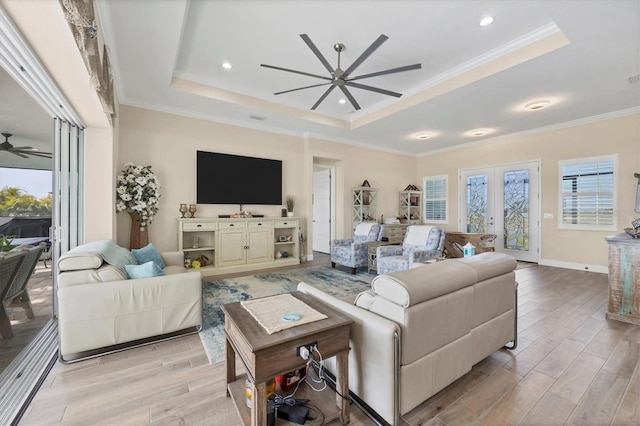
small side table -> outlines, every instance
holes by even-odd
[[[377,273],[377,266],[376,251],[379,246],[400,244],[396,242],[386,241],[376,241],[367,243],[368,249],[368,273]]]
[[[222,309],[225,315],[227,395],[232,398],[244,425],[261,426],[266,425],[266,382],[272,378],[304,366],[307,362],[298,356],[297,350],[301,345],[315,343],[324,358],[336,357],[336,387],[343,396],[349,393],[348,376],[348,363],[350,327],[354,321],[342,313],[303,293],[294,290],[291,294],[319,312],[324,313],[328,318],[288,329],[269,335],[255,319],[237,302],[223,305]],[[335,394],[328,388],[318,394],[310,390],[306,392],[306,386],[300,386],[295,397],[310,399],[324,413],[326,423],[338,418],[344,426],[350,422],[350,409],[348,401]],[[246,408],[244,392],[245,376],[236,376],[236,353],[246,368],[248,378],[252,385],[253,404],[251,409]]]

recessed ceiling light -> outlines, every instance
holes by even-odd
[[[477,129],[470,131],[469,134],[474,137],[478,137],[486,135],[489,132],[485,129]]]
[[[223,62],[222,65],[223,68],[226,69],[231,69],[232,67],[232,65],[228,62]]]
[[[338,100],[339,104],[345,104],[347,101],[344,99],[342,98]]]
[[[419,139],[424,140],[428,139],[433,135],[430,133],[420,133],[416,135],[416,138]]]
[[[495,19],[493,16],[486,16],[480,21],[479,25],[483,27],[487,26],[493,23]]]
[[[526,106],[525,104],[525,109],[531,111],[535,111],[546,108],[546,107],[550,105],[552,103],[548,100],[539,100],[527,104]]]

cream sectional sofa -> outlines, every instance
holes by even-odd
[[[202,284],[200,272],[187,270],[184,266],[182,252],[160,253],[166,265],[164,271],[166,275],[130,280],[120,266],[107,263],[101,253],[81,250],[73,250],[60,257],[58,264],[58,277],[57,284],[60,357],[64,362],[101,352],[105,348],[116,349],[125,344],[139,340],[168,334],[200,326],[202,322]]]
[[[353,304],[335,298],[304,283],[297,289],[313,296],[345,313],[355,321],[351,331],[351,349],[349,357],[349,389],[390,424],[399,424],[399,418],[471,370],[472,366],[510,342],[516,347],[517,285],[515,278],[516,261],[508,255],[497,253],[484,253],[472,257],[448,260],[404,271],[375,276],[371,289],[359,295]]]

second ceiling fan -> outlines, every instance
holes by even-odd
[[[414,64],[366,74],[351,77],[351,74],[383,43],[389,38],[382,33],[346,70],[341,70],[340,57],[341,52],[345,49],[345,45],[341,43],[337,43],[333,46],[338,55],[338,64],[336,68],[333,68],[311,40],[307,34],[300,34],[300,36],[307,45],[328,71],[331,77],[329,77],[291,69],[264,64],[259,65],[263,67],[284,71],[327,80],[327,82],[292,89],[274,93],[276,95],[327,85],[331,85],[310,109],[314,111],[337,86],[349,101],[355,110],[361,110],[360,106],[347,88],[350,87],[366,90],[390,96],[401,97],[403,94],[355,82],[357,80],[401,72],[420,69],[422,64]]]

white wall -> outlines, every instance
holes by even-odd
[[[405,187],[415,175],[414,158],[373,150],[299,137],[289,136],[125,106],[121,106],[120,115],[118,171],[128,162],[150,165],[160,180],[162,186],[159,212],[149,228],[149,238],[160,250],[173,250],[177,248],[177,223],[179,203],[196,203],[195,164],[197,150],[283,160],[283,196],[292,195],[296,198],[295,214],[305,219],[301,231],[311,239],[311,234],[306,218],[311,218],[311,203],[313,158],[319,156],[333,159],[341,164],[337,168],[339,191],[342,206],[338,206],[342,223],[338,231],[338,236],[351,235],[350,204],[351,197],[350,188],[361,184],[364,179],[369,179],[372,185],[380,187],[380,214],[396,216],[397,212],[397,192]],[[220,214],[231,214],[237,212],[239,205],[198,205],[197,217],[215,217]],[[127,246],[130,222],[128,215],[121,212],[118,216],[118,243]],[[280,216],[282,206],[261,206],[244,205],[245,210],[269,216]],[[306,243],[309,253],[312,241]]]

